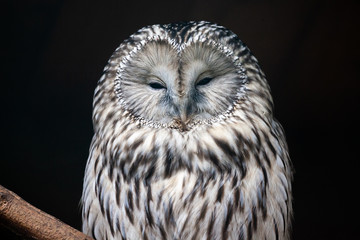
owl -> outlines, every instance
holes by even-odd
[[[84,178],[84,184],[81,202],[82,208],[83,232],[97,239],[142,239],[146,240],[155,239],[290,239],[292,208],[292,195],[291,191],[292,169],[283,129],[273,116],[273,103],[269,87],[256,59],[245,45],[233,32],[216,24],[202,21],[153,25],[140,29],[121,44],[111,56],[95,91],[93,105],[93,120],[94,132]]]

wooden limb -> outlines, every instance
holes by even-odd
[[[27,238],[42,240],[70,239],[79,240],[93,240],[92,238],[64,223],[52,216],[40,210],[23,200],[19,196],[0,185],[0,223],[17,234]]]

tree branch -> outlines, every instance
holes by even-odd
[[[52,216],[40,210],[23,200],[19,196],[0,185],[0,223],[14,232],[19,235],[29,238],[40,240],[72,239],[77,240],[93,240],[92,238],[64,223]]]

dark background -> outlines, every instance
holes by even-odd
[[[120,43],[139,28],[150,24],[174,22],[184,20],[206,20],[218,23],[232,30],[247,44],[259,61],[272,89],[275,105],[275,114],[285,128],[291,155],[296,171],[293,187],[295,216],[294,227],[294,239],[353,239],[359,227],[358,209],[359,197],[359,139],[358,135],[359,91],[359,4],[354,1],[296,1],[210,1],[184,0],[175,2],[133,1],[60,1],[52,0],[30,1],[2,1],[1,6],[1,145],[0,184],[10,189],[35,206],[79,229],[81,221],[79,203],[82,190],[82,180],[92,134],[91,112],[93,91],[111,54]],[[16,236],[0,227],[0,239],[12,239]]]

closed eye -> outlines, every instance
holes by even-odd
[[[211,82],[213,78],[207,77],[204,78],[199,81],[198,81],[196,85],[199,86],[206,85],[210,82]]]
[[[151,88],[159,90],[157,89],[165,89],[167,88],[163,85],[157,82],[150,82],[149,85]]]

